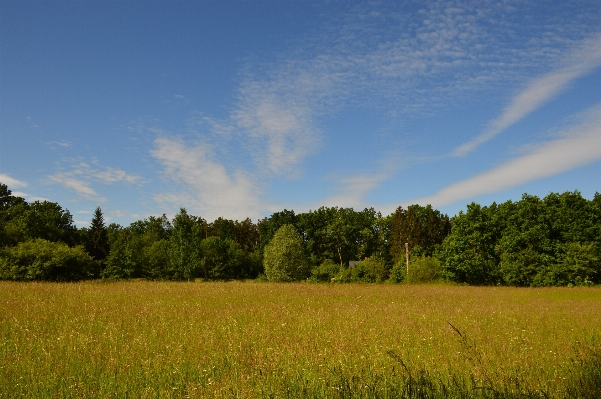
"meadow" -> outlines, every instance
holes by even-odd
[[[508,398],[529,397],[562,398],[601,398],[601,288],[524,288],[435,285],[263,283],[259,282],[162,282],[134,281],[112,282],[89,281],[76,284],[0,282],[0,398],[25,397],[143,397],[276,398],[287,397],[344,398],[351,397],[412,398],[473,397]]]

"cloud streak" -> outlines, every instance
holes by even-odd
[[[72,166],[71,170],[66,172],[58,172],[53,175],[49,176],[49,179],[73,191],[80,197],[90,200],[104,203],[106,198],[97,193],[91,186],[91,182],[94,181],[109,185],[116,183],[123,183],[137,185],[142,184],[143,180],[141,176],[135,174],[131,174],[117,168],[106,167],[102,169],[96,169],[84,162],[80,162]]]
[[[455,149],[451,155],[458,156],[465,156],[506,129],[546,103],[563,90],[574,80],[590,72],[601,64],[601,34],[593,38],[585,40],[576,48],[570,52],[566,58],[568,64],[559,69],[533,81],[525,89],[512,99],[510,103],[499,117],[491,122],[485,132]]]
[[[564,132],[561,138],[544,143],[525,154],[491,170],[451,185],[431,196],[415,199],[410,203],[429,204],[438,207],[485,194],[497,192],[535,180],[555,175],[601,160],[601,105],[597,105],[583,116],[583,122]]]
[[[9,189],[16,188],[20,188],[27,187],[28,183],[13,178],[5,174],[0,174],[0,183],[7,185]]]
[[[106,198],[98,194],[95,190],[90,187],[88,182],[82,181],[82,180],[71,177],[72,175],[68,173],[59,173],[49,176],[49,179],[64,186],[65,187],[74,191],[78,196],[86,199],[103,203],[106,201]]]

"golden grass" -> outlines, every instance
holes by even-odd
[[[200,397],[346,397],[343,391],[366,397],[396,397],[393,387],[406,381],[408,375],[398,358],[414,372],[425,371],[431,380],[445,385],[459,376],[470,387],[495,385],[509,392],[544,392],[552,397],[561,397],[573,382],[580,348],[596,346],[601,335],[601,288],[550,288],[530,289],[450,286],[286,284],[247,282],[207,283],[138,282],[89,282],[70,284],[0,282],[0,397]],[[462,340],[449,323],[467,338]]]

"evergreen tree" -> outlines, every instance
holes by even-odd
[[[107,228],[105,227],[103,215],[100,207],[97,207],[94,214],[88,233],[86,248],[87,252],[97,261],[103,264],[109,254],[110,250],[108,234]]]

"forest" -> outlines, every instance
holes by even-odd
[[[28,202],[0,183],[0,279],[18,281],[60,281],[138,279],[184,281],[195,280],[229,280],[302,281],[332,283],[359,282],[415,283],[441,281],[473,285],[539,286],[573,286],[601,284],[601,194],[596,193],[592,200],[585,199],[580,192],[551,193],[543,198],[526,194],[519,200],[484,206],[473,202],[452,218],[429,206],[412,205],[405,208],[399,207],[391,215],[383,215],[372,208],[356,211],[352,208],[324,207],[304,213],[285,209],[255,222],[248,218],[242,221],[219,218],[211,222],[190,214],[183,208],[170,220],[164,215],[137,221],[125,226],[105,223],[101,208],[97,208],[89,228],[77,228],[69,211],[50,201]],[[410,250],[410,264],[406,265],[405,242]]]

